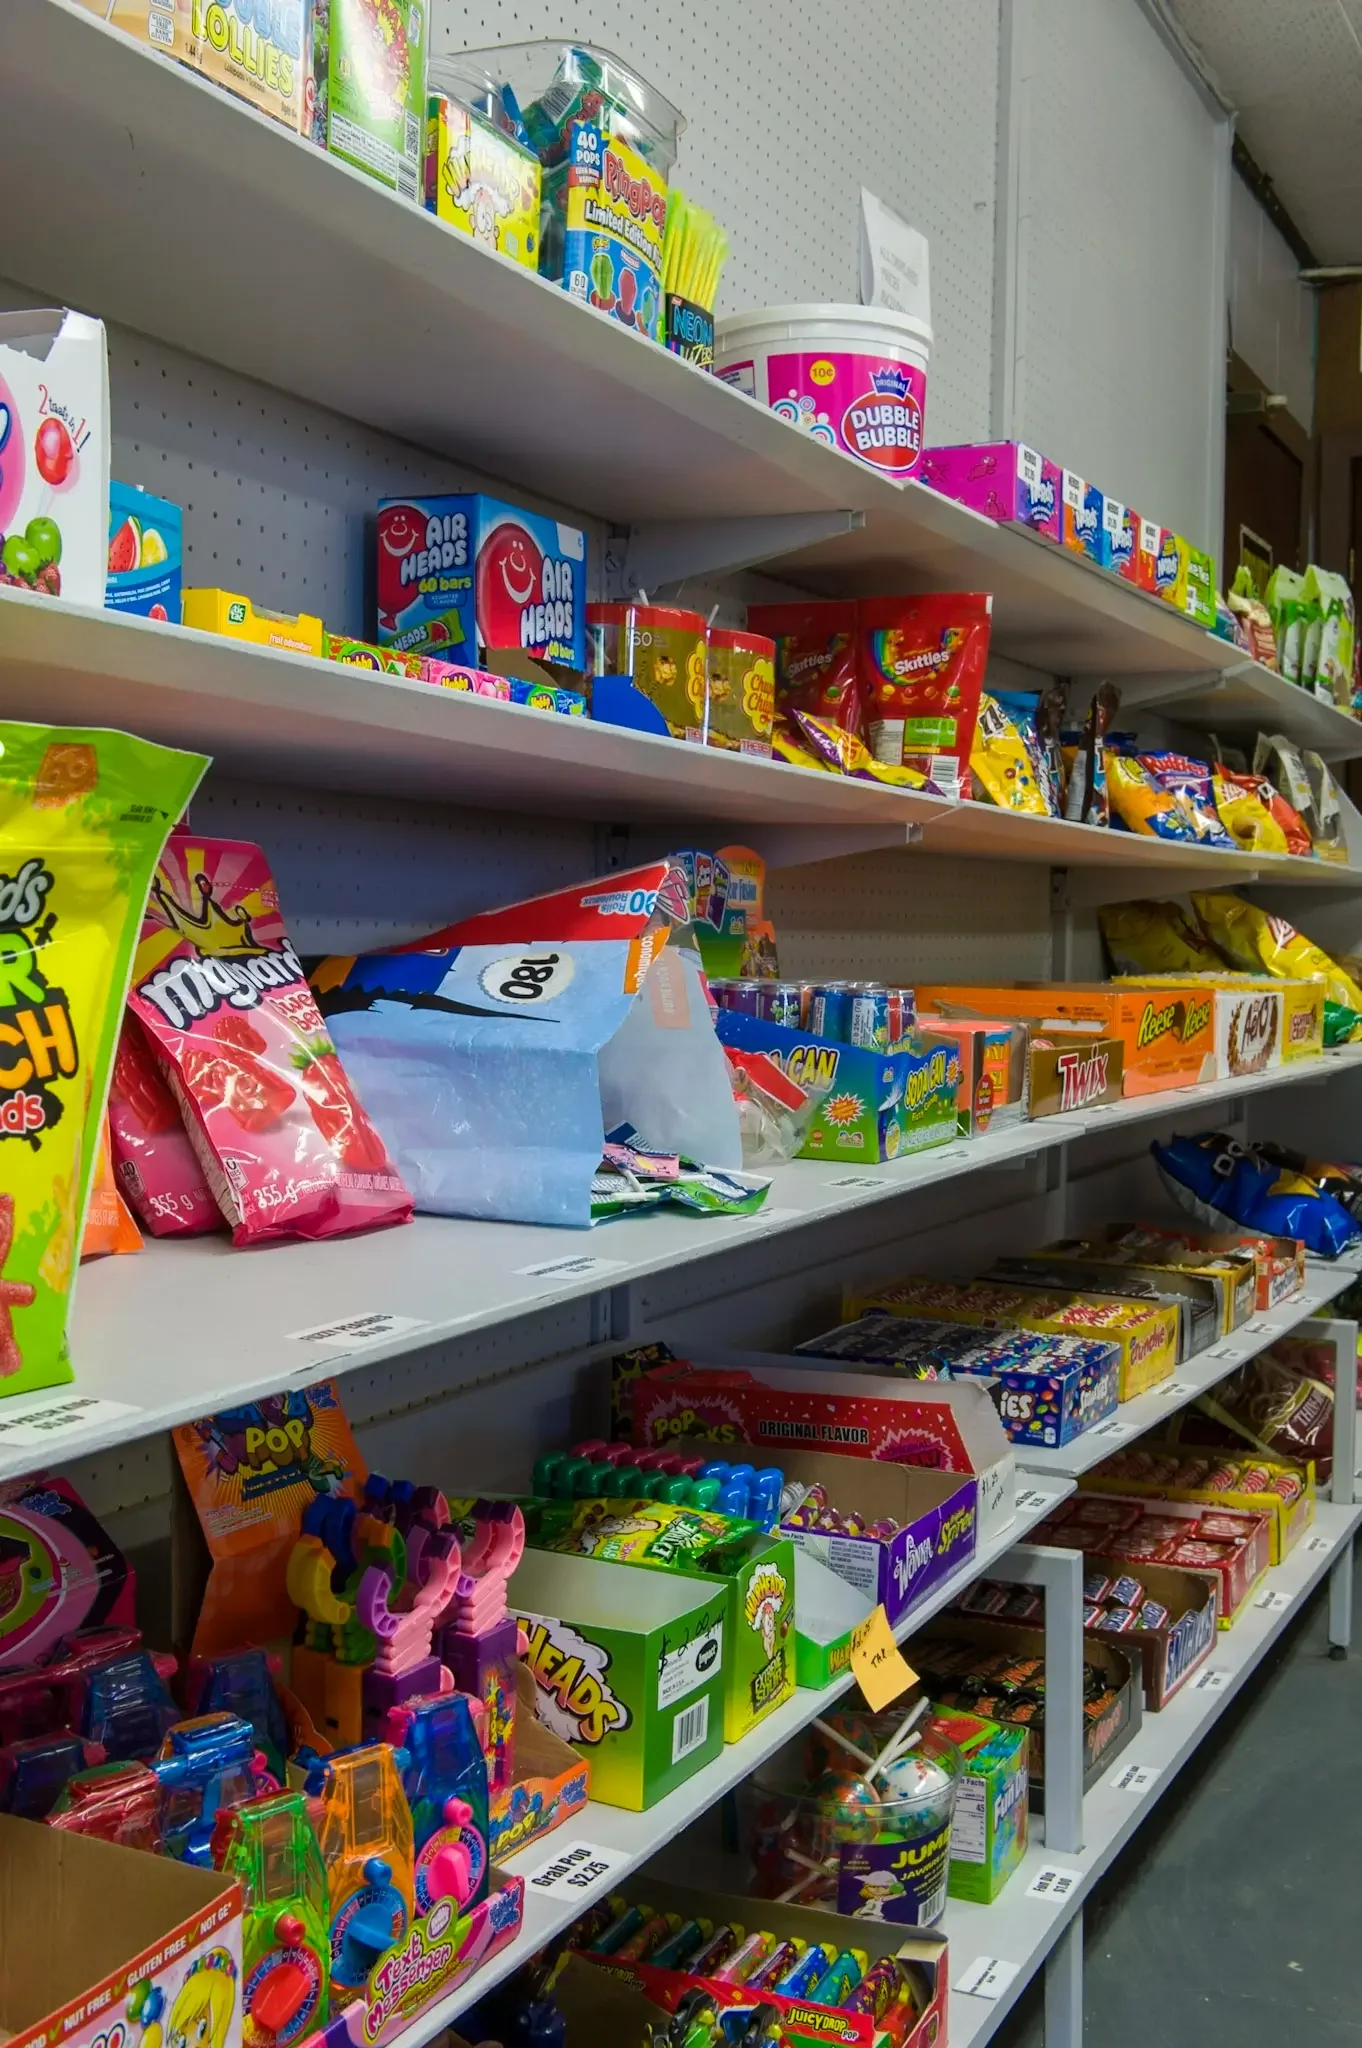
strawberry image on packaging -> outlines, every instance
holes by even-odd
[[[582,531],[479,494],[383,500],[378,509],[375,543],[374,594],[377,644],[477,666],[482,653],[512,651],[579,671],[585,668],[586,538]]]
[[[258,846],[182,833],[170,838],[152,885],[133,971],[128,1005],[151,1041],[206,1178],[238,1246],[278,1236],[317,1238],[410,1219],[412,1200],[350,1085],[283,925],[274,878]]]

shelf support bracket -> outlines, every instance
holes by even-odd
[[[1013,1547],[991,1571],[998,1578],[1043,1589],[1045,1596],[1046,1717],[1044,1735],[1045,1785],[1045,1844],[1048,1851],[1075,1854],[1083,1849],[1083,1730],[1082,1553],[1023,1543]]]
[[[865,514],[856,510],[825,511],[651,522],[611,538],[605,543],[603,580],[607,600],[621,601],[699,576],[733,573],[865,527]]]

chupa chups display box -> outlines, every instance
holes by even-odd
[[[1124,1094],[1134,1096],[1174,1089],[1215,1078],[1215,1007],[1212,993],[1194,979],[1144,991],[1117,982],[1084,984],[918,985],[919,1009],[943,1009],[982,1017],[1013,1016],[1039,1020],[1059,1028],[1078,1025],[1121,1040],[1124,1048],[1123,1076]]]
[[[1178,1362],[1183,1362],[1209,1347],[1225,1332],[1222,1292],[1214,1280],[1170,1269],[1142,1269],[1131,1263],[1092,1261],[1076,1250],[1056,1246],[1028,1256],[1008,1255],[997,1261],[989,1277],[1038,1289],[1063,1288],[1172,1307],[1178,1316]]]
[[[977,1375],[997,1382],[999,1419],[1010,1442],[1057,1448],[1115,1412],[1121,1351],[1116,1345],[1100,1340],[1042,1336],[1036,1332],[979,1333],[964,1325],[872,1314],[799,1345],[800,1355],[841,1358],[855,1366],[897,1371],[928,1380]]]
[[[1061,540],[1061,471],[1056,465],[1024,443],[1002,442],[986,444],[967,444],[928,449],[922,458],[918,481],[997,522],[1019,524],[1057,543]]]
[[[1139,1303],[1097,1293],[1047,1292],[1000,1280],[956,1281],[916,1275],[873,1291],[851,1292],[844,1297],[843,1312],[850,1319],[872,1311],[923,1317],[987,1328],[1019,1328],[1057,1335],[1101,1338],[1119,1346],[1121,1356],[1119,1398],[1126,1401],[1171,1375],[1178,1359],[1179,1321],[1176,1309],[1160,1304]]]
[[[1036,1532],[1035,1542],[1131,1562],[1137,1575],[1145,1564],[1165,1564],[1209,1578],[1217,1586],[1219,1626],[1228,1628],[1270,1564],[1269,1515],[1169,1500],[1100,1495],[1089,1492],[1063,1504]]]
[[[807,1359],[733,1353],[702,1365],[674,1359],[633,1380],[633,1440],[639,1448],[670,1448],[693,1437],[760,1446],[776,1461],[788,1450],[822,1450],[849,1456],[972,1475],[977,1482],[978,1542],[998,1534],[1015,1516],[1015,1460],[985,1389],[968,1383],[927,1388],[874,1375],[828,1370]]]
[[[957,1785],[951,1837],[948,1888],[950,1897],[987,1905],[997,1897],[1027,1850],[1029,1810],[1028,1734],[1024,1728],[1006,1726],[960,1709],[942,1709],[934,1718],[934,1727],[956,1745],[965,1765]]]
[[[1161,1286],[1172,1286],[1173,1276],[1195,1283],[1187,1298],[1211,1303],[1215,1310],[1214,1335],[1228,1335],[1248,1321],[1255,1311],[1256,1271],[1252,1257],[1242,1251],[1198,1258],[1175,1247],[1139,1247],[1133,1242],[1136,1232],[1121,1239],[1065,1240],[1041,1248],[1025,1260],[1003,1259],[999,1269],[1012,1273],[1041,1262],[1065,1264],[1075,1261],[1099,1271],[1097,1281],[1084,1280],[1080,1285],[1104,1285],[1107,1269],[1117,1268],[1146,1275]]]
[[[931,1587],[936,1586],[975,1554],[977,1484],[971,1475],[928,1470],[817,1451],[781,1450],[780,1464],[787,1481],[824,1488],[830,1507],[869,1523],[892,1517],[900,1526],[895,1536],[882,1540],[869,1536],[844,1536],[784,1524],[781,1532],[799,1552],[822,1563],[877,1604],[883,1604],[892,1627]],[[732,1441],[687,1444],[687,1455],[732,1456]]]
[[[714,1024],[721,1043],[738,1051],[761,1052],[773,1058],[792,1079],[821,1098],[800,1157],[878,1163],[950,1142],[957,1134],[960,1051],[954,1042],[921,1035],[918,1048],[888,1053],[826,1040],[806,1031],[720,1008]]]
[[[1269,1518],[1269,1565],[1281,1563],[1316,1517],[1316,1482],[1313,1462],[1286,1465],[1272,1458],[1215,1445],[1145,1439],[1133,1451],[1119,1454],[1080,1482],[1085,1490],[1155,1500],[1164,1499],[1191,1502]],[[1187,1468],[1201,1464],[1206,1484],[1185,1483],[1197,1475]]]
[[[910,1932],[884,1920],[841,1917],[818,1908],[734,1894],[729,1895],[658,1881],[650,1874],[623,1885],[624,1900],[645,1902],[652,1911],[681,1923],[695,1920],[761,1930],[805,1947],[822,1944],[836,1951],[851,1947],[865,1954],[870,1965],[883,1958],[901,1958],[926,1985],[928,1995],[922,2013],[897,2048],[933,2048],[947,2040],[948,1954],[946,1938],[927,1930]],[[684,1972],[656,1968],[648,1962],[585,1954],[585,1963],[633,1986],[670,2014],[689,1993],[701,1987],[722,2011],[769,2003],[782,2013],[781,2041],[832,2043],[837,2048],[879,2048],[886,2038],[875,2014],[814,2006],[806,2000],[784,1998],[763,1988],[758,1994],[726,1979],[698,1978]]]
[[[1150,1252],[1195,1271],[1200,1270],[1203,1257],[1213,1265],[1221,1259],[1251,1258],[1255,1274],[1254,1310],[1262,1312],[1299,1297],[1304,1291],[1306,1275],[1305,1245],[1290,1238],[1234,1233],[1203,1232],[1177,1227],[1142,1225],[1124,1231],[1113,1227],[1109,1241],[1138,1253]]]
[[[526,1659],[539,1687],[537,1711],[541,1719],[591,1763],[591,1795],[602,1802],[642,1811],[715,1758],[723,1747],[728,1589],[692,1575],[655,1571],[529,1549],[508,1585],[508,1605],[528,1637]]]
[[[1319,981],[1271,979],[1228,973],[1197,976],[1198,983],[1216,992],[1216,1078],[1231,1078],[1270,1070],[1282,1064],[1318,1057],[1323,1053],[1323,986]],[[1186,986],[1183,979],[1171,975],[1115,976],[1116,985],[1152,989]]]
[[[1065,469],[1062,474],[1061,540],[1064,547],[1100,566],[1101,561],[1104,494],[1076,473]]]
[[[167,2040],[205,2042],[212,2048],[238,2048],[241,2040],[242,1893],[239,1884],[221,1873],[0,1814],[0,2037],[12,2048],[105,2048],[132,2036],[128,2013],[134,1995],[142,2012],[157,2011]]]
[[[962,1705],[1004,1725],[1025,1727],[1028,1738],[1027,1764],[1032,1811],[1041,1811],[1045,1776],[1044,1725],[1030,1672],[1044,1680],[1044,1635],[1035,1626],[978,1615],[955,1607],[929,1621],[912,1639],[912,1662],[940,1712]],[[1082,1645],[1085,1674],[1083,1737],[1083,1786],[1086,1793],[1137,1734],[1144,1716],[1139,1657],[1107,1637],[1096,1641],[1089,1632]],[[1023,1701],[1014,1704],[1008,1697],[1014,1676]]]

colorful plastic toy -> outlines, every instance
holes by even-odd
[[[187,1711],[193,1716],[225,1711],[234,1713],[251,1724],[258,1747],[263,1751],[269,1773],[282,1783],[290,1743],[286,1716],[275,1685],[278,1662],[263,1649],[249,1648],[218,1656],[191,1659],[186,1671],[184,1695]]]
[[[278,1786],[266,1771],[264,1754],[257,1749],[252,1725],[237,1715],[222,1712],[182,1721],[170,1728],[151,1767],[163,1792],[162,1827],[165,1854],[200,1867],[212,1867],[211,1847],[216,1816],[222,1807],[235,1807]]]
[[[144,1650],[95,1667],[85,1677],[80,1730],[89,1740],[101,1742],[110,1761],[151,1760],[180,1714],[166,1687],[165,1663]]]
[[[159,1854],[162,1844],[161,1818],[162,1792],[157,1776],[145,1763],[131,1760],[108,1762],[70,1777],[47,1821],[48,1826]]]
[[[488,1763],[488,1790],[492,1798],[513,1781],[516,1678],[519,1656],[519,1631],[516,1619],[507,1612],[506,1587],[523,1554],[525,1541],[523,1514],[513,1503],[477,1501],[472,1507],[473,1537],[464,1550],[462,1571],[450,1606],[436,1637],[436,1647],[458,1690],[481,1702],[486,1710],[483,1731]]]
[[[423,1914],[441,1897],[453,1899],[461,1913],[487,1896],[489,1855],[487,1772],[480,1725],[484,1714],[480,1704],[459,1693],[411,1698],[388,1711],[385,1738],[408,1759],[401,1780],[412,1813],[415,1856],[414,1886],[416,1911]]]
[[[46,1820],[71,1776],[105,1762],[103,1747],[68,1732],[36,1736],[0,1746],[0,1811],[36,1821]]]
[[[330,1986],[330,1930],[326,1874],[303,1794],[283,1791],[238,1807],[231,1814],[220,1868],[241,1882],[245,1896],[242,1999],[244,2048],[288,2048],[326,2021]]]
[[[410,1760],[384,1743],[366,1743],[319,1760],[307,1782],[306,1791],[323,1802],[317,1834],[328,1881],[332,1996],[343,1999],[359,1992],[386,1949],[404,1936],[414,1906],[414,1854],[412,1818],[400,1775]]]

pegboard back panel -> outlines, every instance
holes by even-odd
[[[1021,863],[967,861],[891,849],[777,871],[768,878],[768,906],[777,930],[782,973],[796,978],[814,975],[851,978],[988,981],[1046,978],[1050,972],[1051,944],[1049,875],[1046,869]]]
[[[623,0],[596,0],[589,12],[549,0],[436,0],[431,8],[432,54],[543,37],[592,39],[632,63],[689,120],[673,179],[729,229],[732,248],[719,291],[720,314],[789,303],[858,302],[858,190],[867,186],[928,235],[935,347],[928,387],[929,438],[939,443],[985,437],[988,428],[993,312],[993,238],[999,22],[997,0],[862,0],[831,12],[803,1],[757,0],[737,9],[716,0],[693,0],[683,9],[640,10]]]

